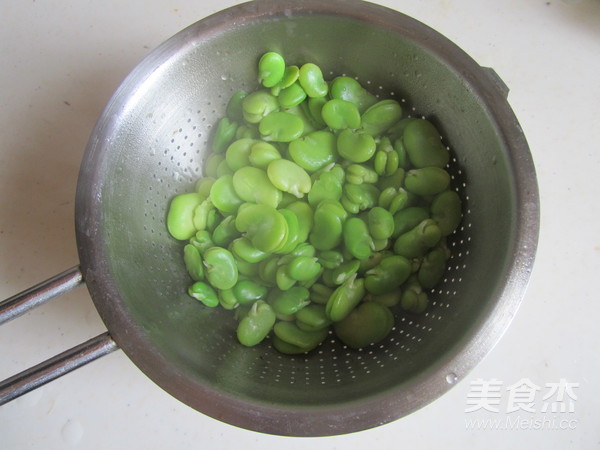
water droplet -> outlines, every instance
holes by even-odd
[[[66,443],[70,445],[76,445],[80,441],[83,436],[83,428],[79,422],[75,420],[68,420],[63,426],[61,430],[61,436]]]
[[[223,81],[227,81],[228,79],[227,75],[221,75],[221,80]]]
[[[451,384],[455,384],[458,380],[458,376],[455,373],[451,372],[447,374],[445,378],[447,383],[453,385]]]

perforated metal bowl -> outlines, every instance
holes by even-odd
[[[187,28],[156,49],[127,77],[104,111],[90,140],[81,170],[76,199],[77,237],[83,276],[112,338],[153,381],[183,402],[212,417],[248,429],[283,435],[334,435],[365,429],[395,420],[434,400],[467,374],[499,339],[519,307],[532,265],[538,233],[538,196],[534,169],[526,140],[506,100],[507,89],[492,71],[481,67],[455,45],[428,27],[404,15],[376,5],[352,0],[258,0],[217,13]],[[357,351],[346,348],[332,337],[311,354],[285,357],[266,345],[246,349],[235,341],[235,323],[230,312],[202,307],[184,293],[189,282],[181,259],[181,244],[170,238],[165,228],[165,212],[172,196],[189,191],[201,174],[211,130],[233,92],[256,87],[256,58],[269,49],[283,54],[288,61],[319,63],[327,77],[344,74],[357,78],[375,94],[400,100],[408,114],[427,117],[439,127],[450,150],[452,183],[464,200],[464,218],[458,231],[450,237],[451,260],[443,282],[430,293],[431,305],[424,315],[397,314],[392,335],[379,345]]]

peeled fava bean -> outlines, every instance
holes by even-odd
[[[334,323],[344,319],[361,301],[365,294],[364,279],[353,276],[336,289],[329,298],[326,305],[326,312],[328,316]]]
[[[375,295],[385,294],[398,289],[400,285],[406,281],[410,275],[412,266],[410,262],[407,258],[397,255],[392,255],[383,258],[375,267],[367,271],[365,275],[365,286],[366,290]]]
[[[283,112],[274,111],[269,113],[260,121],[259,128],[262,138],[268,141],[281,142],[289,142],[301,137],[304,132],[304,124],[301,118],[296,115],[289,112]]]
[[[441,238],[441,232],[439,227],[433,219],[424,220],[411,230],[399,236],[394,244],[394,252],[399,255],[409,258],[417,258],[423,256],[429,248],[435,247]]]
[[[409,122],[404,130],[403,137],[403,145],[407,153],[411,163],[418,168],[428,167],[432,166],[441,168],[445,167],[449,160],[449,153],[441,141],[441,137],[439,132],[431,123],[425,119],[416,119]]]
[[[270,333],[276,321],[276,315],[271,306],[262,300],[258,300],[252,304],[251,308],[238,324],[237,331],[237,337],[239,342],[243,345],[249,347],[255,346],[264,340],[266,336]]]
[[[417,280],[409,280],[402,293],[400,303],[401,307],[406,311],[417,314],[423,313],[426,309],[429,302],[427,294],[422,289]]]
[[[285,159],[278,159],[271,162],[267,169],[268,178],[275,187],[282,191],[287,192],[299,198],[302,197],[310,191],[312,183],[309,175],[305,170],[295,163]]]
[[[406,189],[410,192],[422,196],[429,196],[438,194],[447,189],[450,183],[450,175],[443,169],[436,167],[425,167],[425,168],[410,170],[406,173],[405,181],[404,179]]]
[[[361,121],[360,114],[355,104],[345,100],[339,99],[333,99],[326,102],[323,106],[321,113],[322,118],[328,127],[334,130],[340,130],[348,128],[352,129],[356,129],[360,127]]]
[[[278,314],[287,315],[295,314],[310,303],[310,294],[307,288],[299,286],[294,286],[289,289],[279,292],[274,298],[271,303],[272,303],[273,308]]]
[[[380,134],[387,130],[400,120],[402,113],[402,109],[400,105],[397,101],[390,99],[386,99],[378,102],[371,106],[361,115],[361,125],[364,132],[373,136],[379,135]]]
[[[341,99],[353,103],[361,114],[371,106],[377,102],[377,97],[367,91],[358,81],[353,78],[345,76],[341,76],[334,79],[331,85],[331,97],[335,99]]]
[[[448,256],[446,249],[440,246],[433,249],[424,257],[417,274],[417,279],[419,283],[423,288],[430,289],[434,287],[441,279],[446,269],[446,264]]]
[[[203,200],[202,195],[195,193],[187,193],[178,195],[171,201],[167,216],[167,228],[169,232],[175,239],[182,240],[188,240],[197,232],[193,219],[195,210]]]
[[[218,295],[213,287],[207,283],[202,281],[198,281],[188,288],[188,294],[192,297],[198,300],[208,307],[216,307],[219,303]]]
[[[294,162],[307,171],[312,172],[319,170],[334,161],[336,153],[336,138],[334,134],[328,131],[322,130],[306,134],[298,139],[290,142],[289,147],[289,152],[290,156]]]
[[[352,217],[345,221],[343,228],[343,236],[345,247],[352,256],[359,260],[365,260],[371,255],[374,249],[374,244],[366,223],[361,219],[357,217]]]
[[[451,234],[457,228],[460,223],[462,215],[461,210],[461,200],[458,194],[454,191],[448,190],[435,196],[430,207],[432,219],[434,219],[440,228],[442,235],[447,236]]]
[[[367,161],[372,157],[376,149],[376,143],[374,139],[371,135],[358,132],[349,129],[345,129],[338,135],[337,142],[337,148],[339,155],[351,162],[360,163]]]
[[[276,323],[273,329],[275,337],[292,347],[281,346],[283,347],[277,349],[281,351],[286,348],[297,349],[299,353],[305,353],[315,348],[326,338],[328,333],[326,329],[310,331],[301,329],[293,322],[280,321]],[[285,353],[289,352],[283,351]]]
[[[334,323],[334,330],[339,339],[350,348],[357,349],[363,348],[381,341],[389,334],[393,327],[394,323],[394,317],[390,310],[384,305],[374,302],[364,302],[351,312],[342,320]]]
[[[208,282],[214,287],[218,289],[230,289],[237,283],[238,277],[238,270],[233,255],[227,249],[219,247],[212,247],[203,254],[203,261],[205,268],[205,275]]]
[[[232,176],[232,181],[234,190],[238,197],[247,202],[253,202],[270,206],[276,208],[279,204],[282,197],[282,192],[273,185],[268,176],[267,171],[250,166],[239,168]]]
[[[299,82],[303,89],[309,97],[313,98],[318,97],[324,97],[328,92],[328,86],[324,79],[320,68],[316,65],[312,63],[306,63],[300,67],[299,74]]]
[[[275,52],[267,52],[259,59],[258,68],[259,82],[265,87],[269,88],[274,86],[280,82],[284,75],[286,66],[284,59],[281,55]]]
[[[248,238],[254,247],[263,252],[267,253],[271,253],[277,250],[286,243],[288,231],[287,221],[282,214],[270,206],[258,204],[249,204],[239,211],[235,221],[236,228]]]

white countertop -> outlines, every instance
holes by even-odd
[[[261,435],[217,422],[178,402],[152,383],[119,350],[0,408],[0,447],[8,449],[117,448],[295,448],[441,448],[597,448],[600,444],[600,372],[599,343],[600,291],[597,279],[600,272],[600,186],[597,180],[600,161],[600,0],[531,0],[441,0],[429,1],[385,0],[380,3],[406,13],[445,34],[482,65],[493,67],[510,88],[509,100],[529,141],[538,174],[541,199],[541,232],[536,263],[526,297],[508,332],[483,362],[445,396],[407,417],[376,429],[345,436],[309,440]],[[54,1],[26,0],[0,3],[0,87],[0,300],[78,263],[73,226],[74,197],[79,164],[90,132],[103,107],[126,74],[154,47],[187,25],[236,2],[209,0]],[[105,330],[85,288],[80,288],[0,328],[0,380]],[[504,389],[527,382],[547,395],[554,386],[574,386],[560,404],[573,406],[573,412],[544,413],[541,395],[530,406],[533,412],[523,410],[475,415],[466,411],[468,397],[481,382],[501,381]],[[468,420],[479,416],[510,425],[508,430],[469,426]]]

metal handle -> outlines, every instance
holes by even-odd
[[[20,373],[0,382],[0,406],[86,364],[117,349],[117,344],[113,341],[108,332],[106,332],[70,349]],[[80,268],[76,266],[12,297],[0,303],[0,324],[7,322],[44,303],[75,288],[84,282]]]

